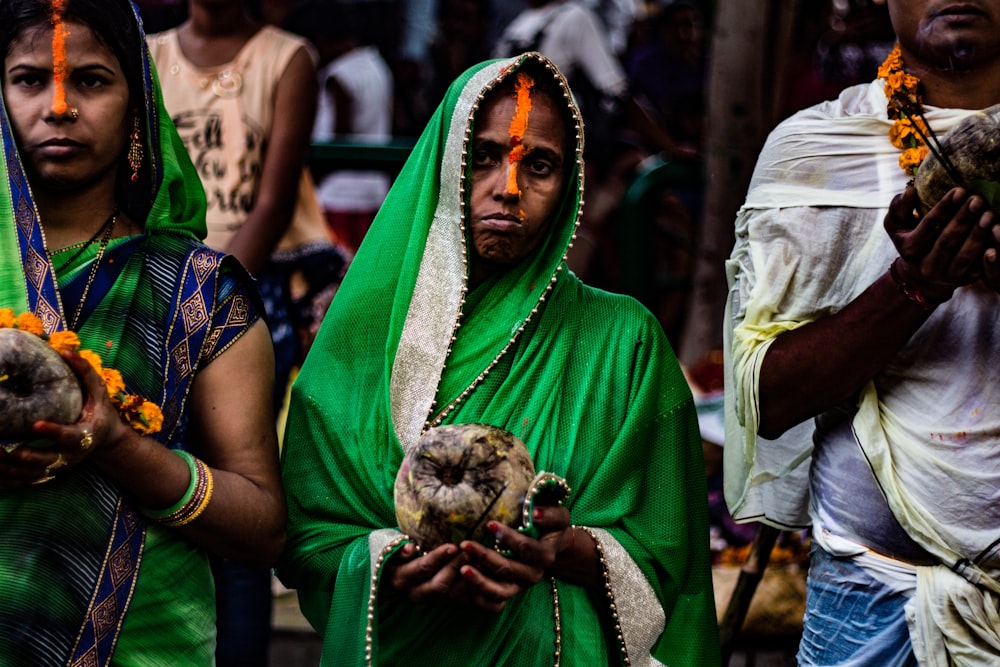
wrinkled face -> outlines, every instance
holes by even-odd
[[[939,70],[964,69],[1000,55],[1000,0],[887,0],[891,20],[903,51],[904,62]]]
[[[57,86],[53,72],[52,26],[41,26],[27,30],[13,43],[3,65],[3,95],[23,162],[36,192],[77,190],[108,182],[113,184],[116,170],[128,140],[130,115],[128,111],[129,92],[125,77],[114,54],[96,39],[92,31],[84,25],[71,22],[66,24],[69,34],[65,40],[66,73],[62,84],[67,111],[58,115],[54,110]]]
[[[517,99],[509,94],[487,98],[476,113],[472,141],[472,176],[468,216],[473,248],[473,280],[477,283],[488,275],[498,272],[529,255],[545,239],[562,194],[571,155],[565,155],[567,128],[552,101],[544,94],[532,93],[530,97],[530,109],[520,142],[523,147],[515,150],[512,139],[512,122],[518,109]]]

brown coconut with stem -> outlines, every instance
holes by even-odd
[[[994,211],[1000,212],[1000,104],[973,113],[936,141],[933,136],[929,137],[928,146],[931,150],[918,168],[915,177],[914,182],[923,212],[928,211],[951,189],[957,186],[965,187],[969,192],[983,196]]]
[[[8,448],[37,440],[31,425],[40,420],[68,424],[78,421],[82,408],[82,391],[76,376],[57,351],[39,337],[29,332],[13,328],[0,328],[0,443]]]
[[[426,552],[442,544],[470,540],[490,544],[493,538],[485,528],[493,520],[512,527],[519,527],[522,507],[535,475],[534,465],[524,443],[510,432],[487,424],[456,424],[429,428],[404,457],[396,477],[394,489],[395,512],[400,529]]]

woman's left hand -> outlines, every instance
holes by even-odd
[[[124,430],[128,428],[122,421],[107,395],[106,384],[89,363],[76,353],[63,353],[63,358],[76,374],[80,382],[84,397],[81,415],[76,424],[66,425],[43,421],[36,422],[32,428],[38,439],[48,441],[52,445],[43,447],[22,446],[0,455],[0,469],[4,470],[0,478],[0,487],[21,487],[50,481],[63,471],[79,464],[96,450],[120,439]]]
[[[487,529],[492,532],[501,547],[511,552],[511,557],[506,557],[495,550],[473,541],[462,542],[460,546],[469,559],[469,564],[462,566],[460,573],[467,583],[469,596],[474,604],[488,611],[500,612],[510,599],[538,583],[566,552],[573,546],[576,532],[570,525],[570,513],[566,508],[559,506],[534,508],[533,522],[540,535],[536,540],[497,522],[487,523]]]

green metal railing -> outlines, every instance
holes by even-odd
[[[650,308],[663,292],[689,290],[693,279],[689,272],[670,272],[656,276],[656,245],[650,241],[658,231],[654,228],[657,215],[658,195],[667,189],[699,189],[702,184],[702,165],[698,162],[670,161],[654,156],[643,168],[627,189],[620,205],[618,243],[617,250],[621,261],[619,290],[633,296]],[[672,239],[678,243],[693,243],[695,239]]]
[[[317,142],[312,144],[309,155],[309,164],[317,180],[327,173],[336,169],[353,169],[385,171],[393,175],[398,174],[413,148],[416,140],[412,138],[398,138],[382,144],[359,142]]]

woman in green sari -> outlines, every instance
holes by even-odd
[[[4,0],[0,5],[2,180],[0,188],[0,326],[32,326],[52,342],[78,334],[82,354],[62,352],[83,389],[83,410],[75,424],[35,421],[29,433],[0,432],[0,663],[5,666],[72,665],[212,665],[214,652],[214,596],[207,551],[268,566],[283,548],[285,511],[270,402],[273,367],[270,342],[253,283],[235,261],[203,246],[205,203],[198,176],[162,104],[136,10],[127,0]],[[126,423],[125,394],[148,401],[139,416]]]
[[[476,66],[456,80],[414,149],[354,260],[293,389],[283,457],[283,478],[289,501],[289,543],[277,571],[287,585],[297,589],[304,614],[324,638],[322,664],[547,665],[631,664],[711,667],[720,663],[708,554],[705,476],[692,397],[656,318],[630,298],[585,287],[564,265],[582,207],[582,125],[561,73],[539,53]],[[392,489],[402,457],[432,425],[477,422],[511,431],[525,442],[537,468],[563,478],[571,491],[562,505],[533,508],[537,537],[491,522],[487,527],[510,555],[467,541],[420,552],[396,526]]]

